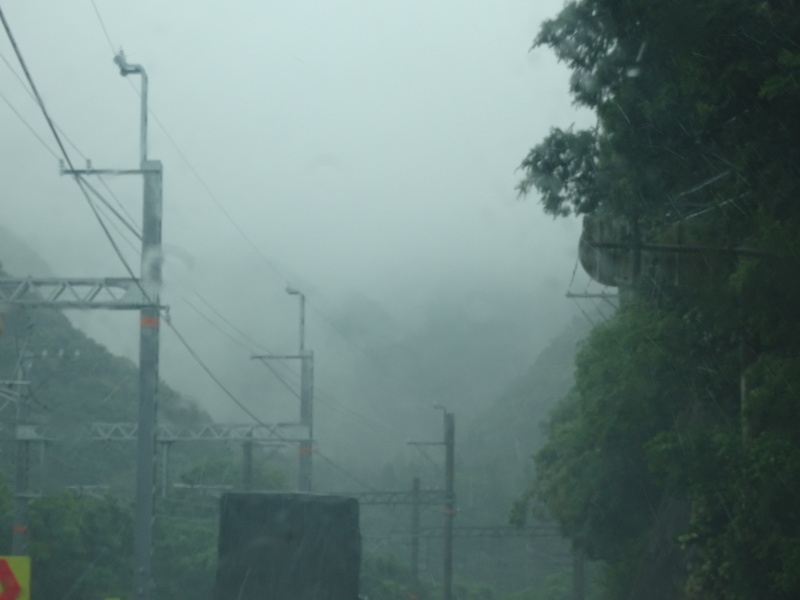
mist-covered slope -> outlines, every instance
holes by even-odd
[[[512,502],[523,491],[530,480],[531,454],[545,443],[546,435],[543,426],[552,408],[567,394],[573,383],[574,359],[581,342],[589,332],[590,326],[586,320],[576,319],[540,353],[529,369],[512,382],[505,391],[466,428],[461,440],[464,469],[467,479],[469,503],[463,507],[465,516],[481,521],[494,522],[506,519]]]
[[[30,421],[41,428],[50,440],[32,474],[32,484],[43,489],[57,489],[66,485],[120,484],[127,487],[133,471],[133,447],[131,443],[102,443],[85,441],[86,424],[93,422],[116,423],[133,423],[137,420],[139,368],[130,360],[112,355],[107,349],[74,327],[63,313],[54,310],[4,307],[2,313],[3,327],[0,336],[0,379],[18,380],[20,356],[27,356],[30,391]],[[208,416],[192,401],[161,382],[158,395],[160,422],[186,424],[208,421]],[[8,402],[0,412],[3,439],[11,441],[16,420],[16,403]],[[7,470],[12,466],[13,446],[6,442],[3,454],[3,468]],[[9,276],[0,269],[0,276]]]

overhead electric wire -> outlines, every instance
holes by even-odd
[[[11,30],[1,6],[0,9],[0,19],[26,78],[55,140],[71,171],[75,170],[72,161],[50,116],[45,106],[41,96],[35,84]],[[74,173],[74,178],[113,249],[133,279],[137,279],[112,236],[85,188],[83,178]]]
[[[376,491],[378,489],[366,483],[339,465],[322,453],[322,452],[315,448],[313,452],[334,468],[342,473],[355,483],[371,491]]]
[[[235,344],[249,353],[253,353],[253,349],[245,344],[239,339],[223,329],[221,326],[200,310],[197,306],[184,296],[180,298],[204,320],[222,334]]]
[[[210,187],[187,157],[165,126],[152,109],[148,107],[148,113],[161,130],[181,159],[203,188],[209,197],[223,214],[229,222],[249,245],[281,280],[284,284],[288,284],[288,280],[276,265],[265,256],[239,225],[216,196]],[[220,318],[230,327],[245,339],[262,349],[267,350],[262,345],[251,338],[234,325],[197,292],[199,298]],[[368,358],[372,358],[367,352],[352,341],[313,304],[309,302],[309,307],[318,314],[338,333]],[[115,53],[115,47],[101,14],[94,0],[92,0],[92,6],[112,54]],[[274,366],[267,361],[261,361],[285,387],[299,400],[300,394],[277,370]],[[211,322],[206,316],[201,314],[197,308],[187,301],[190,306],[207,321]],[[241,347],[246,347],[226,334],[224,334]],[[134,84],[130,82],[132,87],[136,92],[140,93]],[[343,412],[347,412],[343,405],[339,405]],[[359,414],[351,411],[351,416]],[[369,421],[368,417],[360,417]]]
[[[152,119],[156,123],[185,165],[229,223],[272,272],[280,279],[283,285],[289,285],[289,280],[273,261],[269,259],[253,241],[225,207],[199,172],[191,162],[163,123],[155,113],[152,108],[148,107],[148,113]],[[427,406],[425,402],[415,396],[420,390],[410,383],[417,381],[411,379],[403,380],[393,373],[387,364],[361,346],[318,307],[313,299],[307,297],[306,302],[308,307],[321,318],[323,322],[353,348],[371,362],[380,366],[383,372],[403,387],[412,392],[411,397],[416,403]],[[92,0],[94,11],[112,54],[116,52],[113,42],[96,3]],[[140,94],[134,83],[129,81],[133,90]]]
[[[85,178],[82,182],[96,198],[125,226],[128,231],[132,234],[140,241],[142,240],[142,235],[140,229],[138,228],[129,221],[129,217],[127,218],[118,212]]]
[[[124,219],[117,214],[118,218],[124,222],[127,228],[131,228],[130,222],[134,220],[127,210],[124,205],[110,187],[102,176],[98,174],[97,176],[101,184],[117,204],[121,211],[128,218]],[[34,102],[38,104],[37,98],[31,91],[26,83],[1,52],[0,58],[5,64],[20,84],[25,92]],[[11,104],[4,96],[4,99],[9,106],[21,120],[25,124],[48,151],[52,155],[57,159],[61,158],[39,135],[27,122],[22,116]],[[84,160],[88,160],[88,158],[70,137],[65,133],[61,127],[54,123],[56,129],[67,142]],[[84,184],[91,189],[104,204],[109,205],[108,201],[101,197],[85,179]]]
[[[253,344],[253,347],[266,352],[272,352],[268,349],[262,343],[255,340],[236,326],[216,308],[202,295],[197,290],[193,290],[200,300],[218,317],[234,331],[244,339]]]
[[[62,154],[70,169],[74,171],[73,165],[68,153],[45,106],[26,64],[1,7],[0,8],[0,19],[27,80]],[[259,424],[265,424],[233,394],[210,369],[171,322],[168,318],[166,322],[178,339],[201,367],[225,394],[247,414]],[[114,250],[127,272],[137,283],[145,298],[150,300],[149,296],[139,282],[129,264],[122,254],[116,242],[103,221],[84,186],[83,178],[75,174],[75,179]]]
[[[93,187],[84,179],[84,184],[103,204],[131,233],[141,240],[141,234]],[[10,102],[4,94],[0,91],[0,96],[3,100],[25,126],[36,138],[47,151],[55,158],[59,158],[58,154],[52,149],[21,114]],[[123,237],[126,242],[132,248],[134,252],[139,252],[128,239]],[[112,221],[112,226],[119,231]]]
[[[247,351],[251,356],[256,353],[253,348],[248,346],[243,342],[225,330],[184,296],[182,300],[202,318],[226,337],[241,348]],[[294,396],[299,399],[301,395],[297,391],[269,362],[262,360],[261,362],[267,367],[284,387]],[[223,320],[236,331],[239,331],[226,319]],[[196,291],[194,292],[202,299],[199,293]],[[207,306],[212,307],[206,300]],[[219,313],[215,311],[220,317]]]
[[[91,3],[96,16],[111,50],[112,54],[115,53],[114,46],[104,22],[97,6],[95,0],[91,0]]]
[[[263,426],[268,426],[260,419],[235,396],[215,375],[189,344],[187,341],[168,320],[167,322],[172,330],[187,350],[206,373],[226,395],[234,403],[257,423]],[[329,464],[344,474],[356,483],[371,490],[376,489],[362,481],[357,477],[315,448],[313,452]],[[275,434],[278,439],[284,441],[288,441],[276,432]]]
[[[266,424],[257,416],[236,396],[232,393],[229,389],[211,370],[185,338],[176,328],[168,318],[166,322],[177,338],[201,368],[212,380],[223,393],[259,425],[266,426]]]
[[[349,408],[329,393],[317,387],[315,391],[315,397],[326,401],[317,403],[318,406],[344,414],[352,419],[360,421],[362,425],[373,427],[377,426],[399,436],[397,429]],[[225,330],[209,316],[202,311],[184,296],[182,299],[202,318],[226,337],[241,348],[253,354],[253,348],[249,346]],[[217,309],[201,294],[197,290],[193,290],[199,299],[220,319],[243,338],[265,350],[264,346],[254,340],[238,328]],[[267,367],[284,387],[295,397],[301,399],[296,387],[286,380],[273,364],[263,359],[262,364]],[[284,361],[280,361],[278,365],[284,365],[293,375],[297,375],[296,371],[292,370]]]
[[[3,11],[0,6],[0,19],[31,90],[70,171],[75,171],[74,166],[55,125],[46,108]],[[229,399],[257,423],[265,425],[244,403],[239,400],[211,370],[205,362],[172,323],[170,319],[165,319],[166,323],[180,342],[202,369]],[[137,284],[146,299],[150,299],[146,291],[141,285],[90,197],[84,178],[73,172],[73,176],[114,251],[128,273]],[[274,265],[263,255],[216,198],[208,187],[171,138],[165,131],[167,136],[176,148],[180,156],[184,159],[223,213],[244,238],[273,269],[277,273],[286,281]],[[316,449],[315,451],[320,457],[359,484],[369,488],[369,487]],[[155,120],[164,131],[165,129],[158,119],[153,115]],[[280,440],[280,435],[276,434]]]
[[[7,97],[0,91],[0,97],[23,124],[35,137],[40,143],[54,158],[58,159],[59,157],[57,153],[51,148],[39,134],[22,115],[13,105]]]

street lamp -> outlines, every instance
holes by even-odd
[[[300,313],[299,336],[299,348],[301,356],[304,352],[305,322],[305,295],[295,288],[290,286],[286,288],[286,294],[299,296],[300,302]]]
[[[310,492],[312,487],[313,417],[313,351],[306,352],[304,344],[305,330],[305,294],[290,286],[286,288],[286,294],[299,296],[300,302],[299,349],[299,356],[301,363],[300,417],[300,422],[308,426],[309,440],[300,444],[299,451],[299,489],[304,492]]]
[[[141,276],[137,284],[148,303],[140,309],[139,382],[139,402],[138,413],[136,491],[134,525],[134,599],[139,600],[151,600],[153,593],[152,561],[153,545],[154,497],[156,441],[155,437],[160,335],[160,318],[159,291],[162,281],[161,261],[162,225],[162,184],[163,172],[161,162],[147,159],[147,112],[148,79],[145,69],[140,65],[128,63],[122,50],[113,58],[123,77],[137,74],[141,76],[140,161],[140,172],[144,178],[142,225]]]
[[[143,169],[147,156],[147,106],[148,78],[145,69],[140,65],[127,63],[123,50],[120,50],[113,60],[119,67],[121,76],[125,77],[131,74],[139,74],[142,78],[142,84],[140,93],[141,99],[140,141],[140,164]]]

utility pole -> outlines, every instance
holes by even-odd
[[[412,492],[411,547],[411,566],[412,576],[410,600],[419,600],[419,541],[421,508],[420,499],[420,477],[413,478]]]
[[[307,441],[301,443],[299,447],[299,490],[306,492],[312,492],[313,432],[313,380],[314,358],[313,351],[303,350],[301,356],[301,381],[300,404],[300,422],[308,427],[309,437]]]
[[[29,542],[28,519],[28,511],[30,467],[30,444],[32,437],[32,427],[29,421],[30,417],[30,383],[29,379],[31,364],[30,354],[24,353],[20,356],[17,377],[19,389],[17,396],[16,423],[15,489],[14,498],[12,541],[12,554],[16,556],[27,556]]]
[[[83,170],[61,170],[73,176],[107,174],[141,174],[144,180],[142,229],[141,272],[137,285],[143,296],[140,311],[139,389],[136,489],[134,527],[134,600],[150,600],[153,593],[152,561],[155,481],[156,475],[156,426],[160,327],[160,314],[159,293],[162,281],[162,252],[161,248],[162,226],[162,186],[163,170],[161,162],[147,158],[147,114],[148,76],[143,66],[126,62],[124,54],[121,50],[113,59],[122,76],[137,75],[141,76],[140,131],[139,168],[126,170],[96,170],[89,167]]]
[[[160,441],[162,452],[162,499],[167,497],[170,481],[169,459],[172,442],[170,441]]]
[[[453,413],[444,410],[444,440],[446,456],[445,467],[445,501],[444,512],[445,520],[444,557],[443,596],[444,600],[452,600],[453,564],[453,530],[455,510],[454,468],[455,452],[455,419]]]
[[[16,380],[0,382],[2,386],[11,388],[7,393],[0,388],[0,398],[14,403],[16,408],[15,439],[16,443],[15,456],[15,479],[12,536],[12,554],[16,556],[27,556],[29,541],[28,516],[28,500],[35,495],[31,489],[31,476],[32,442],[38,442],[40,446],[39,473],[39,494],[45,485],[45,446],[49,439],[39,433],[37,426],[31,421],[30,388],[30,372],[33,366],[34,352],[24,351],[19,355],[18,366],[15,374]],[[62,349],[54,355],[59,359],[63,358],[64,353]],[[43,350],[40,357],[45,358],[49,355],[47,350]],[[76,359],[78,354],[77,350],[74,355]]]
[[[304,294],[295,288],[286,287],[287,294],[298,296],[300,301],[299,312],[299,353],[301,364],[300,417],[300,422],[309,428],[309,439],[307,443],[301,443],[299,447],[299,476],[298,487],[300,491],[308,492],[312,491],[313,423],[313,351],[305,351],[305,317],[306,299]]]
[[[305,295],[295,288],[287,287],[286,294],[298,296],[300,301],[299,322],[299,353],[295,355],[255,355],[250,358],[264,361],[275,360],[299,359],[301,366],[300,401],[300,424],[306,427],[308,432],[307,438],[299,443],[298,490],[304,492],[312,492],[313,444],[313,410],[314,388],[314,352],[305,348],[305,308],[306,302]]]
[[[248,433],[248,438],[242,443],[243,453],[242,478],[242,489],[249,492],[252,488],[253,462],[253,448],[252,431]]]
[[[455,487],[454,483],[455,471],[455,418],[453,413],[448,411],[442,406],[434,403],[434,408],[442,410],[444,418],[444,425],[443,440],[439,442],[423,442],[409,441],[408,445],[419,446],[444,446],[445,452],[444,524],[443,585],[443,600],[452,600],[453,566],[453,529],[455,513]]]
[[[148,160],[146,151],[147,101],[147,76],[142,66],[128,64],[121,51],[114,59],[122,75],[139,74],[142,78],[141,96],[140,163],[137,169],[93,169],[89,163],[86,169],[61,168],[61,173],[80,177],[84,175],[144,175],[144,189],[141,276],[96,278],[0,278],[0,301],[3,305],[33,308],[140,310],[139,410],[139,429],[134,532],[134,600],[150,600],[152,593],[152,534],[155,480],[156,442],[154,437],[158,372],[159,325],[161,269],[162,166],[160,161]]]
[[[585,596],[584,554],[582,548],[573,541],[572,556],[573,565],[572,574],[573,600],[584,600]]]

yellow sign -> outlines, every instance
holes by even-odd
[[[26,556],[0,556],[0,600],[30,600],[30,557]]]

